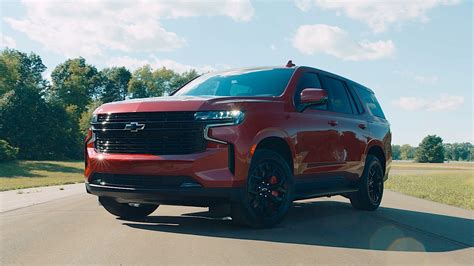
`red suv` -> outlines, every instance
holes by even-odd
[[[342,195],[350,199],[353,207],[363,210],[376,210],[380,204],[391,161],[391,131],[373,91],[348,79],[312,67],[295,67],[291,64],[287,67],[254,68],[219,72],[202,75],[166,97],[129,100],[105,104],[94,112],[90,129],[85,142],[85,172],[87,192],[99,196],[99,201],[108,212],[123,218],[136,218],[148,216],[161,204],[199,206],[209,207],[211,214],[229,216],[235,221],[254,227],[267,227],[275,225],[283,219],[293,201],[324,196]]]

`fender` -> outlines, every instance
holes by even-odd
[[[384,166],[385,164],[385,170],[384,168],[385,173],[384,180],[388,180],[388,174],[390,169],[391,163],[391,159],[390,154],[385,147],[385,145],[383,141],[375,139],[370,139],[368,143],[364,152],[362,160],[364,165],[365,165],[366,160],[368,153],[369,150],[374,147],[378,147],[382,150],[385,157],[385,161],[381,162]]]
[[[287,132],[279,128],[267,128],[258,132],[256,136],[254,138],[250,147],[250,151],[252,151],[248,153],[247,159],[249,163],[250,162],[252,158],[255,148],[265,139],[272,137],[283,139],[287,144],[290,149],[291,155],[293,160],[293,162],[296,157],[296,151],[295,151],[293,143],[291,142],[291,138]]]

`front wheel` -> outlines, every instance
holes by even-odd
[[[117,202],[115,199],[107,197],[99,197],[99,201],[106,210],[110,213],[121,218],[129,219],[133,219],[142,218],[147,216],[152,213],[157,209],[159,205],[149,204],[143,204],[121,203]]]
[[[237,203],[232,206],[232,218],[238,223],[257,228],[270,227],[274,226],[282,221],[292,203],[293,185],[292,173],[288,164],[284,158],[279,154],[270,150],[261,149],[256,151],[253,157],[248,176],[246,188],[241,202]]]
[[[372,155],[368,155],[366,161],[364,171],[360,179],[359,187],[359,191],[349,196],[352,206],[356,209],[373,211],[377,209],[381,202],[383,194],[384,187],[383,180],[384,175],[382,166],[378,158]]]

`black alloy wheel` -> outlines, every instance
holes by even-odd
[[[368,174],[367,180],[368,186],[368,191],[369,197],[372,203],[375,204],[379,203],[381,199],[383,191],[383,175],[381,167],[377,164],[373,164],[370,168]]]
[[[288,197],[288,185],[286,177],[281,166],[275,161],[269,161],[271,160],[263,162],[253,169],[248,179],[248,199],[251,207],[257,216],[262,217],[273,217],[278,214],[278,212]]]
[[[384,186],[384,172],[380,160],[376,157],[372,155],[367,155],[364,171],[359,181],[359,190],[349,196],[352,206],[357,209],[363,210],[367,210],[371,211],[376,210],[379,206],[381,202],[383,196]]]
[[[274,226],[282,221],[292,203],[293,179],[288,163],[280,154],[270,150],[261,149],[256,151],[252,159],[247,180],[247,184],[242,196],[241,202],[232,205],[232,218],[238,223],[257,228],[270,227]]]

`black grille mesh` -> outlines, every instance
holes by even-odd
[[[194,120],[194,112],[154,112],[149,113],[125,113],[103,114],[98,115],[97,122],[91,124],[96,137],[95,146],[97,151],[103,153],[153,154],[156,155],[172,155],[189,154],[203,151],[206,145],[203,133],[204,124]],[[126,129],[126,125],[132,122],[145,125],[143,129],[136,132]]]

